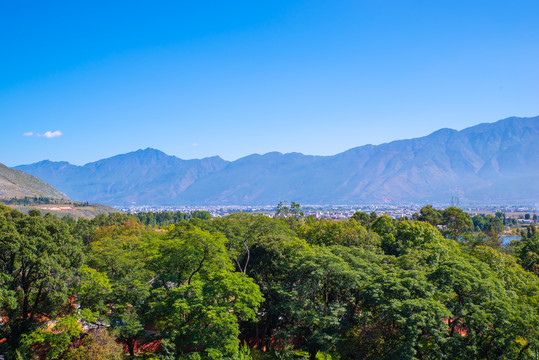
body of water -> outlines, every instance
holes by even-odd
[[[503,236],[499,238],[503,245],[509,245],[511,241],[515,240],[519,240],[522,238],[519,236]]]

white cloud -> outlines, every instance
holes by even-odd
[[[193,147],[197,147],[198,145],[198,143],[193,143],[192,145]]]
[[[55,131],[48,131],[43,134],[39,134],[36,136],[40,136],[51,139],[52,138],[58,137],[63,135],[63,133],[61,131],[57,130]]]
[[[55,131],[47,131],[44,133],[43,134],[31,132],[27,132],[23,133],[23,136],[29,136],[44,137],[50,139],[62,136],[63,134],[61,131],[57,130]]]

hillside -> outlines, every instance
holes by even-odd
[[[0,199],[5,199],[31,197],[43,197],[55,199],[69,200],[65,194],[57,190],[47,183],[36,177],[22,171],[9,168],[2,164],[0,164]]]
[[[379,145],[368,145],[357,147],[333,156],[311,156],[298,153],[283,154],[274,152],[262,155],[254,154],[231,162],[215,157],[198,160],[183,160],[152,149],[141,150],[77,167],[64,162],[43,161],[35,164],[15,167],[44,179],[77,200],[87,200],[117,205],[134,203],[156,205],[190,204],[194,205],[227,204],[274,204],[281,200],[286,199],[306,204],[337,204],[423,202],[447,202],[453,196],[459,196],[463,203],[539,203],[539,190],[535,187],[539,173],[539,118],[519,118],[513,117],[493,123],[482,124],[462,130],[442,129],[424,137],[395,141]]]
[[[18,210],[26,214],[28,214],[30,210],[35,209],[39,210],[42,214],[49,213],[62,217],[66,215],[69,215],[75,218],[84,218],[91,219],[101,214],[107,215],[113,213],[118,212],[118,210],[108,206],[100,204],[71,202],[69,201],[64,204],[47,204],[25,205],[7,205],[10,207]]]
[[[24,213],[28,213],[30,209],[37,209],[44,213],[51,213],[59,216],[70,215],[76,217],[92,218],[100,214],[108,214],[118,211],[106,205],[82,203],[71,201],[66,195],[40,179],[23,171],[9,168],[0,163],[0,202],[18,210]]]

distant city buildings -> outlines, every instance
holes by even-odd
[[[360,211],[368,213],[375,212],[379,215],[385,214],[395,219],[406,218],[410,218],[427,204],[393,205],[377,205],[304,205],[301,208],[305,216],[312,216],[316,218],[339,219],[349,219],[356,211]],[[273,217],[276,210],[276,206],[269,205],[263,206],[236,206],[232,205],[228,206],[154,206],[146,205],[136,206],[132,206],[114,207],[122,212],[134,214],[144,212],[177,212],[188,213],[197,210],[207,211],[214,217],[221,217],[237,212],[258,213]],[[497,212],[503,212],[519,219],[519,223],[533,223],[534,219],[533,215],[528,219],[524,219],[524,214],[536,214],[538,209],[531,206],[460,206],[460,208],[473,216],[479,214],[493,214]],[[451,206],[449,204],[445,206],[435,206],[441,209]]]

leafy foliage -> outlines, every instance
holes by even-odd
[[[82,244],[70,236],[64,223],[49,216],[25,216],[15,210],[11,210],[2,206],[0,210],[0,307],[5,317],[4,323],[0,327],[0,338],[7,338],[6,342],[0,344],[0,351],[10,354],[18,347],[23,335],[31,332],[34,328],[61,313],[70,310],[64,308],[68,301],[75,276],[75,270],[82,264]]]
[[[473,236],[484,237],[471,231],[481,221],[455,208],[440,210],[425,206],[413,220],[396,220],[384,215],[356,213],[350,221],[303,218],[296,203],[291,208],[281,204],[279,216],[275,218],[254,214],[234,214],[224,218],[210,219],[204,214],[192,214],[176,221],[163,220],[161,229],[149,216],[138,218],[120,214],[62,222],[34,212],[31,217],[0,206],[0,306],[5,320],[0,326],[2,351],[14,358],[16,350],[23,356],[45,359],[122,359],[123,345],[132,359],[139,353],[164,359],[310,358],[375,359],[533,358],[539,349],[539,284],[538,273],[539,243],[536,232],[529,228],[514,257],[480,241],[470,242]],[[493,226],[509,221],[498,215],[480,218]]]

